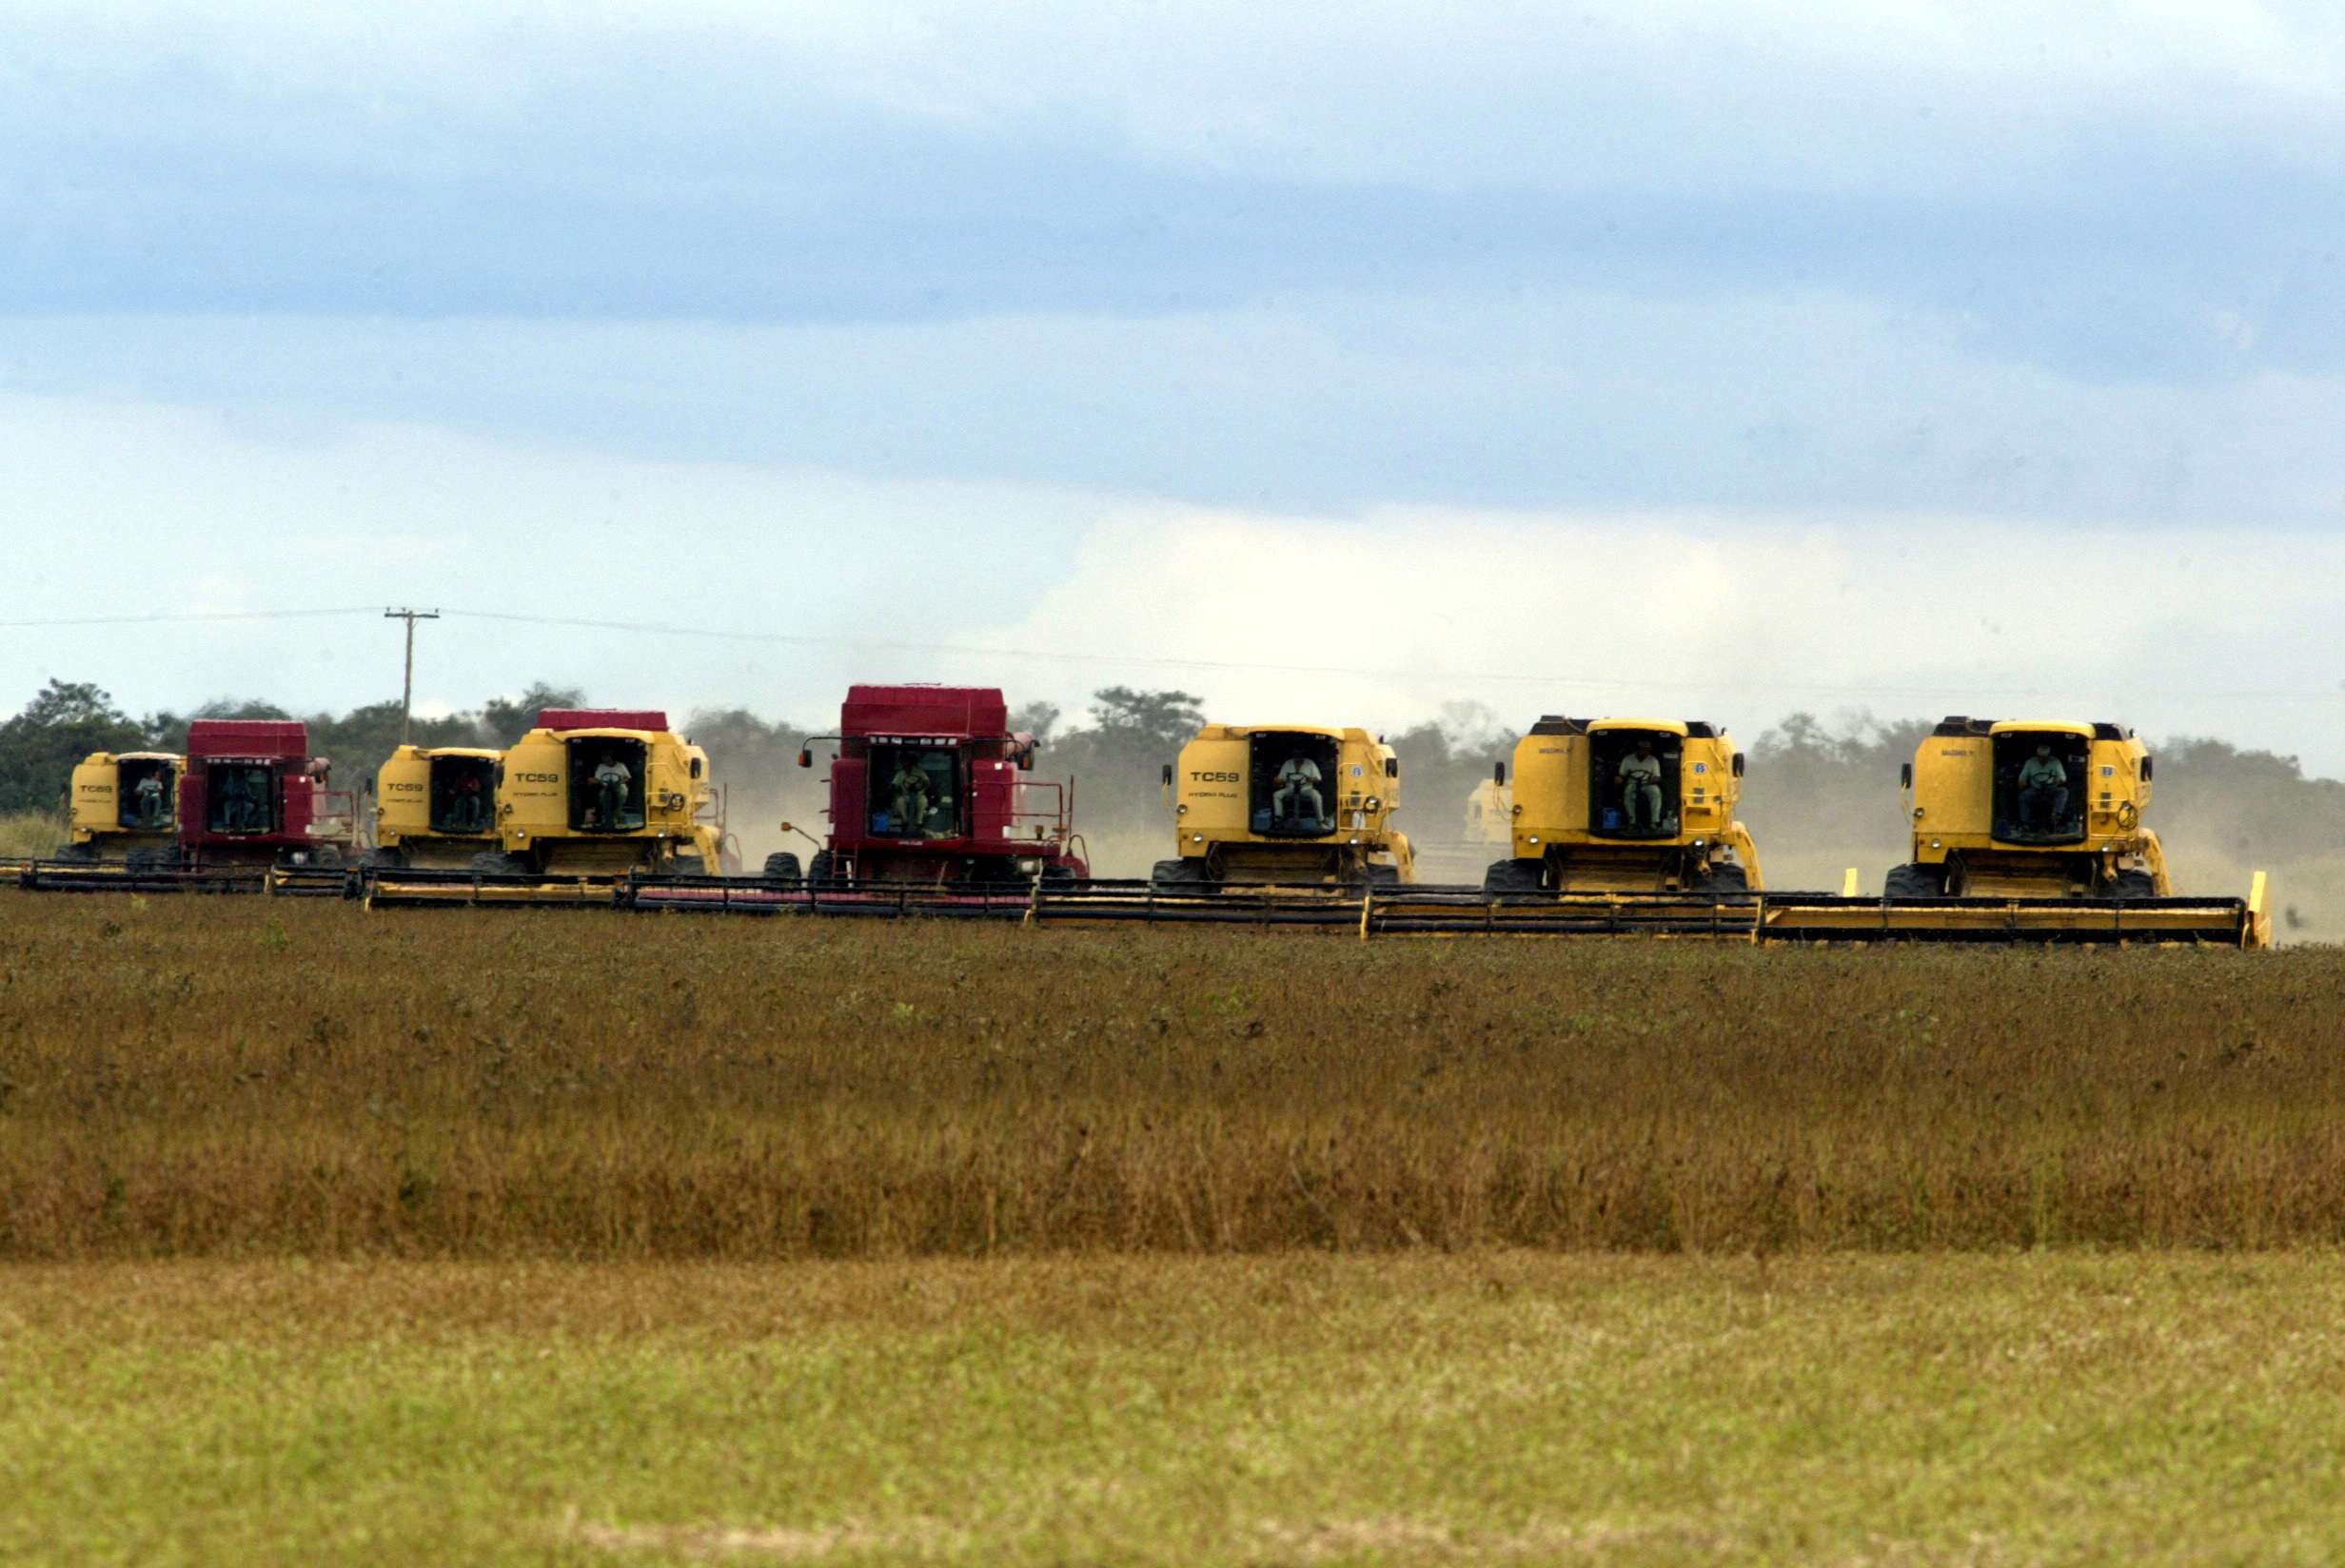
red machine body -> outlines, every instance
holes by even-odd
[[[330,762],[310,756],[305,725],[298,720],[197,720],[191,722],[179,791],[179,841],[182,859],[196,865],[311,864],[343,859],[355,846],[357,812],[351,792],[327,789]]]
[[[1073,782],[1032,780],[1035,739],[1007,732],[1008,708],[1000,689],[914,685],[854,685],[848,690],[838,735],[810,737],[800,765],[811,765],[811,746],[828,738],[839,747],[829,767],[828,845],[808,870],[813,879],[960,884],[1078,878],[1089,873],[1073,822]]]
[[[537,727],[557,732],[595,729],[608,729],[649,732],[665,732],[669,729],[666,712],[660,710],[586,709],[546,708],[540,711]]]

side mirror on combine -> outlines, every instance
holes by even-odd
[[[1385,773],[1388,777],[1397,777],[1400,770],[1397,756],[1385,758]]]
[[[1901,765],[1900,775],[1901,789],[1911,790],[1913,782],[1913,765],[1909,762]]]
[[[1162,769],[1161,775],[1161,785],[1166,788],[1171,788],[1173,782],[1173,764],[1165,764]]]
[[[798,765],[802,769],[811,769],[813,761],[810,748],[801,748],[798,759]]]
[[[2140,778],[2145,783],[2152,782],[2154,758],[2146,754],[2142,759],[2140,771]]]
[[[703,770],[702,762],[700,758],[696,757],[691,760],[689,767],[690,776],[696,779],[701,777]]]
[[[1502,760],[1495,763],[1493,771],[1493,781],[1497,786],[1504,787],[1507,781],[1508,772],[1508,764]]]
[[[1738,778],[1744,776],[1746,764],[1745,755],[1739,751],[1733,754],[1731,760],[1731,774]]]

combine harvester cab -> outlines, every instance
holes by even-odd
[[[350,793],[329,789],[330,763],[310,755],[305,725],[294,720],[197,720],[190,725],[187,754],[95,755],[74,771],[73,839],[56,862],[36,863],[22,873],[22,886],[42,890],[196,891],[340,894],[356,843],[356,806]]]
[[[1008,732],[1008,706],[1000,689],[912,684],[850,686],[837,735],[808,737],[798,755],[799,767],[812,768],[814,746],[829,741],[838,748],[828,764],[828,837],[804,868],[789,851],[770,855],[763,869],[766,882],[810,890],[804,902],[848,910],[871,905],[874,899],[838,896],[858,892],[901,900],[912,889],[932,892],[931,912],[956,912],[963,900],[1018,899],[1037,883],[1069,887],[1089,874],[1074,822],[1074,782],[1031,779],[1036,745],[1033,735]]]
[[[2154,784],[2154,759],[2131,729],[2109,722],[1981,719],[1957,715],[1938,724],[1901,773],[1911,842],[1908,862],[1888,872],[1882,899],[1772,899],[1769,935],[1989,942],[2192,942],[2262,948],[2271,942],[2265,877],[2257,872],[2247,899],[2176,895],[2160,842],[2144,822]]]
[[[500,755],[494,772],[495,827],[461,869],[379,867],[365,875],[369,907],[458,903],[598,906],[624,905],[640,884],[680,878],[714,881],[728,868],[731,851],[705,752],[671,729],[664,712],[655,710],[546,709],[535,726]]]
[[[1201,730],[1162,775],[1172,805],[1177,856],[1155,863],[1151,880],[1156,892],[1203,892],[1233,885],[1353,889],[1394,888],[1415,882],[1413,853],[1407,835],[1390,825],[1399,801],[1401,766],[1393,749],[1363,729],[1290,725],[1244,726],[1211,724]]]
[[[365,869],[467,871],[481,854],[502,853],[496,813],[501,753],[483,748],[424,748],[402,744],[378,772],[374,813],[376,845],[361,858]]]
[[[1511,810],[1511,856],[1488,867],[1484,891],[1493,894],[1552,892],[1611,896],[1625,894],[1736,896],[1764,887],[1757,850],[1749,832],[1735,816],[1745,761],[1725,732],[1706,722],[1631,718],[1582,719],[1547,715],[1515,747]],[[1505,764],[1500,764],[1495,781],[1507,784]]]

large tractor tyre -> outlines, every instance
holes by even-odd
[[[1915,862],[1892,868],[1884,878],[1883,896],[1890,898],[1934,898],[1945,896],[1945,885],[1942,871]]]
[[[1200,889],[1210,885],[1211,878],[1203,860],[1185,856],[1155,862],[1150,879],[1153,886],[1172,890],[1188,890]]]
[[[1486,895],[1531,893],[1541,891],[1544,881],[1544,864],[1537,860],[1510,858],[1494,863],[1487,869],[1483,890]]]
[[[175,869],[178,858],[177,849],[170,847],[141,846],[128,850],[126,856],[126,868],[133,873]]]
[[[804,880],[803,869],[798,856],[793,852],[771,853],[765,859],[762,870],[762,879],[770,881],[778,881],[795,885]]]
[[[819,887],[832,885],[836,875],[833,857],[828,849],[815,853],[807,866],[806,876],[808,883]]]
[[[499,851],[483,851],[472,856],[468,869],[475,873],[489,875],[530,875],[533,870],[528,863],[521,858]]]
[[[1725,895],[1746,894],[1750,891],[1746,868],[1739,864],[1716,864],[1709,867],[1700,886],[1703,891],[1713,894]]]
[[[2110,896],[2121,900],[2150,899],[2158,896],[2155,875],[2147,870],[2129,869],[2118,872],[2112,880]]]
[[[1372,863],[1366,867],[1364,884],[1368,889],[1380,891],[1398,888],[1401,884],[1400,871],[1397,866]]]
[[[361,871],[395,871],[404,869],[407,861],[403,852],[397,848],[378,847],[364,852],[359,862]]]
[[[1071,888],[1078,879],[1072,868],[1060,863],[1051,863],[1044,866],[1040,873],[1040,881],[1046,888]]]
[[[68,843],[57,846],[51,857],[55,861],[75,864],[87,864],[95,863],[99,857],[95,850],[87,844]]]

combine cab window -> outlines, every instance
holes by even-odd
[[[223,762],[210,765],[207,771],[206,828],[210,833],[232,835],[267,833],[274,826],[277,805],[272,769],[266,764]]]
[[[1680,830],[1682,738],[1672,733],[1606,729],[1591,734],[1590,833],[1597,836],[1621,840],[1676,837]]]
[[[2091,755],[2089,739],[2073,734],[2012,732],[1994,736],[1994,838],[2004,842],[2035,844],[2073,843],[2083,839]]]
[[[623,833],[641,830],[645,825],[647,746],[643,741],[608,737],[580,737],[567,742],[570,827],[580,833]]]
[[[1250,738],[1249,804],[1251,832],[1261,834],[1285,837],[1323,837],[1335,832],[1342,786],[1337,742],[1327,736],[1271,732],[1255,734]]]
[[[492,825],[495,762],[490,757],[434,757],[429,764],[428,821],[433,833],[465,834],[484,833]]]
[[[176,770],[170,762],[156,760],[126,760],[118,763],[118,826],[134,830],[160,830],[171,828],[175,819]]]
[[[957,755],[952,747],[917,742],[874,742],[869,749],[868,832],[878,837],[943,839],[961,835],[964,792],[957,788]]]

